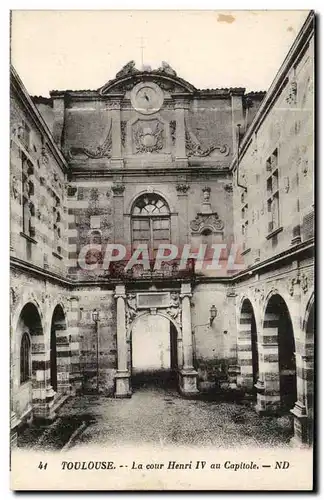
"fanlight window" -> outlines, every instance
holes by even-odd
[[[136,248],[140,245],[146,244],[154,253],[158,248],[159,244],[165,243],[170,243],[170,211],[165,199],[154,193],[146,194],[137,199],[133,207],[132,216],[132,238],[133,248]]]
[[[165,201],[160,197],[154,194],[150,194],[140,197],[136,202],[133,211],[133,215],[157,215],[161,214],[165,215],[169,214],[169,209]]]
[[[30,377],[30,354],[31,346],[29,336],[27,333],[24,333],[22,337],[20,351],[20,383],[23,383],[27,381]]]

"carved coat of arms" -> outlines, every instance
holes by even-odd
[[[133,132],[134,136],[134,141],[136,153],[148,153],[157,152],[163,149],[163,125],[157,120],[144,122],[138,122],[134,128]]]

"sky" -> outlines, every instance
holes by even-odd
[[[30,94],[48,96],[50,90],[79,89],[97,89],[114,77],[124,64],[133,59],[140,70],[142,62],[155,70],[165,60],[176,70],[178,75],[199,88],[245,87],[247,91],[267,90],[270,85],[308,14],[306,10],[284,11],[184,11],[111,11],[17,10],[12,12],[11,60]]]

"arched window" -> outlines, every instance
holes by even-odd
[[[24,333],[22,337],[20,351],[20,383],[23,383],[27,381],[30,377],[30,351],[31,347],[30,340],[28,333]]]
[[[155,193],[149,193],[143,195],[137,199],[133,207],[132,214],[132,239],[133,249],[142,244],[146,244],[153,252],[157,250],[159,245],[163,243],[165,244],[170,243],[170,210],[165,200]]]

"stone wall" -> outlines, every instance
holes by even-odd
[[[313,42],[309,40],[299,53],[298,58],[286,71],[285,78],[275,94],[274,101],[264,115],[258,126],[254,129],[251,142],[244,150],[239,167],[239,182],[248,188],[246,192],[234,183],[234,230],[236,239],[244,249],[244,259],[247,266],[266,259],[312,237],[314,233],[314,220],[313,175],[314,153],[313,146],[314,124],[313,120],[314,98],[313,92],[314,52]],[[271,193],[278,190],[279,208],[269,204]],[[242,235],[242,227],[247,224],[248,228]],[[274,172],[278,166],[278,175]],[[271,210],[277,212],[272,216]]]
[[[12,85],[10,110],[11,116],[10,126],[11,130],[11,139],[10,171],[11,191],[10,204],[11,212],[10,245],[11,256],[22,260],[61,275],[65,275],[65,262],[67,258],[67,213],[65,187],[66,178],[64,171],[66,167],[63,159],[57,151],[41,126],[36,126],[33,113],[38,113],[31,102],[28,106],[16,90],[16,86]]]

